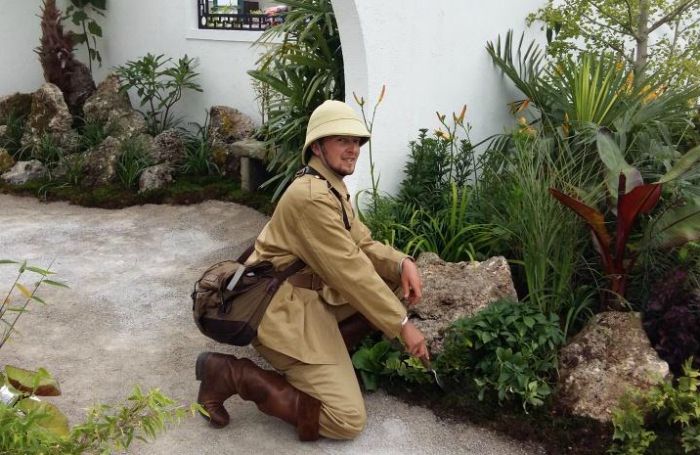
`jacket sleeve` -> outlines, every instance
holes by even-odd
[[[364,252],[373,264],[378,274],[383,278],[398,283],[401,277],[400,270],[401,261],[409,256],[384,243],[373,240],[370,231],[366,226],[357,216],[353,221],[352,237],[358,245],[360,249]]]
[[[305,262],[329,286],[345,297],[351,305],[366,317],[376,327],[391,339],[397,337],[401,329],[401,323],[407,314],[405,308],[375,270],[374,264],[356,243],[349,232],[345,229],[342,219],[339,215],[337,203],[323,194],[305,201],[299,209],[284,216],[293,218],[296,241],[290,246],[293,254]]]

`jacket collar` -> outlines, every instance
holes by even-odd
[[[342,195],[349,200],[348,191],[341,177],[339,176],[333,171],[326,166],[321,160],[321,159],[314,155],[311,158],[308,164],[308,166],[313,168],[327,180],[331,186],[337,190]]]

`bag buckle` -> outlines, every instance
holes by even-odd
[[[236,285],[240,280],[246,268],[243,264],[237,270],[232,278],[226,288],[229,291],[233,291]]]

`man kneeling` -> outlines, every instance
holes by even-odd
[[[409,353],[418,357],[428,357],[423,334],[408,320],[405,309],[391,287],[400,289],[409,305],[416,304],[421,298],[421,284],[417,268],[410,257],[382,243],[372,240],[370,231],[354,213],[343,177],[353,174],[361,146],[371,137],[363,123],[349,106],[339,101],[326,101],[313,112],[308,125],[301,159],[305,165],[281,198],[271,219],[256,240],[254,252],[247,262],[270,261],[278,271],[283,269],[299,258],[308,266],[282,284],[266,310],[253,345],[268,362],[282,374],[261,369],[247,359],[238,359],[232,355],[204,352],[197,358],[196,377],[201,381],[198,402],[208,411],[212,426],[222,427],[228,424],[229,416],[223,405],[224,400],[237,393],[242,399],[254,401],[260,410],[294,425],[302,441],[316,440],[320,436],[336,439],[352,439],[361,432],[366,422],[364,403],[348,351],[375,327],[391,339],[401,337]]]

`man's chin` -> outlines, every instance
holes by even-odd
[[[355,170],[354,166],[351,168],[333,169],[334,172],[338,175],[342,177],[348,176],[353,174]]]

